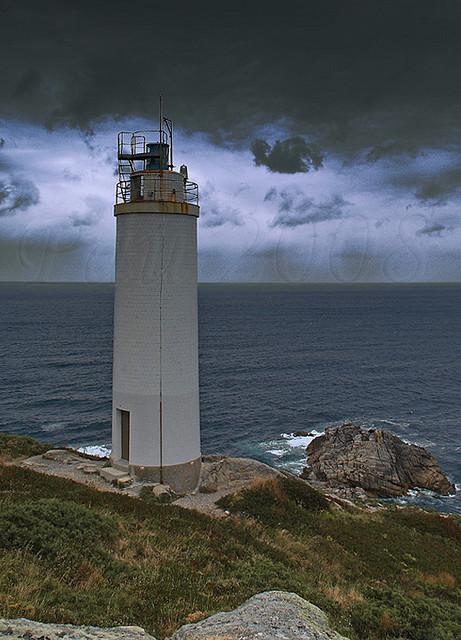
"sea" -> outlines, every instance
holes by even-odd
[[[305,467],[305,446],[326,427],[349,419],[365,427],[386,429],[431,451],[459,490],[453,496],[440,497],[425,491],[415,491],[398,501],[461,514],[461,284],[348,285],[342,284],[203,284],[199,288],[200,371],[202,452],[254,457],[269,464],[298,472]],[[114,286],[110,284],[70,284],[0,283],[0,431],[28,435],[60,446],[65,445],[103,455],[110,452],[112,335]]]

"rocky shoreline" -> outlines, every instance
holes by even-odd
[[[410,489],[426,489],[445,496],[454,494],[456,489],[443,472],[434,456],[422,447],[407,443],[388,431],[371,429],[366,430],[350,422],[346,422],[339,426],[326,428],[325,434],[314,439],[306,449],[307,465],[302,474],[303,478],[321,490],[341,492],[344,497],[363,499],[370,498],[392,498],[407,495]]]
[[[436,459],[424,448],[406,443],[392,433],[382,430],[366,430],[350,422],[346,422],[339,426],[328,427],[323,435],[314,438],[306,449],[307,464],[300,478],[322,493],[333,503],[342,508],[377,508],[376,499],[406,496],[411,489],[427,489],[442,495],[451,495],[457,490],[442,471]],[[21,466],[43,473],[73,480],[103,491],[119,492],[135,497],[151,492],[154,498],[161,502],[172,503],[185,508],[197,510],[215,517],[223,517],[227,515],[217,504],[221,498],[258,482],[288,475],[293,476],[290,472],[275,468],[253,459],[214,455],[203,456],[199,486],[193,492],[178,496],[167,485],[138,481],[125,477],[113,476],[109,461],[105,459],[89,459],[86,455],[70,449],[52,449],[18,462]]]

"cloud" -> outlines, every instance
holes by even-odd
[[[220,227],[226,224],[236,226],[240,226],[243,224],[240,211],[236,208],[229,205],[227,201],[231,199],[232,195],[223,193],[216,189],[213,183],[207,181],[201,191],[201,207],[200,224],[204,227]]]
[[[71,214],[71,222],[72,226],[76,227],[85,226],[92,226],[96,223],[95,216],[90,213],[85,215]]]
[[[368,152],[366,158],[368,163],[374,163],[384,158],[400,156],[404,155],[413,158],[415,158],[424,153],[416,145],[398,141],[391,141],[376,145]]]
[[[317,146],[309,143],[301,137],[297,136],[280,141],[278,139],[272,147],[264,139],[257,139],[252,143],[251,148],[254,155],[254,161],[257,166],[266,166],[270,171],[278,173],[295,173],[308,172],[311,170],[317,170],[323,166],[323,157]]]
[[[31,180],[25,179],[19,176],[13,176],[9,179],[0,181],[0,217],[10,216],[14,215],[19,211],[23,211],[39,202],[39,191],[36,185]]]
[[[81,176],[77,174],[72,172],[70,169],[66,168],[63,172],[63,176],[64,180],[71,182],[79,182],[82,180]]]
[[[351,204],[340,196],[336,195],[322,202],[317,202],[312,198],[306,196],[302,190],[296,187],[282,189],[279,192],[275,187],[268,191],[264,200],[269,202],[273,201],[277,203],[278,213],[269,226],[272,227],[297,227],[303,225],[338,219],[344,216],[344,209]]]
[[[201,277],[208,280],[249,281],[371,281],[418,279],[451,280],[461,277],[461,259],[458,254],[461,225],[461,209],[456,202],[432,213],[407,196],[420,186],[421,181],[456,165],[456,152],[441,154],[431,150],[423,157],[407,159],[400,166],[393,162],[363,163],[363,153],[358,164],[343,164],[342,159],[331,156],[323,171],[293,174],[270,173],[255,166],[247,150],[235,147],[224,149],[210,142],[208,136],[186,135],[179,130],[176,139],[176,158],[189,166],[191,178],[199,183],[201,195],[199,246]],[[0,243],[0,279],[107,280],[113,277],[114,228],[112,167],[105,162],[107,155],[115,153],[117,123],[107,122],[95,127],[94,152],[90,151],[78,131],[67,129],[50,130],[12,122],[0,129],[8,144],[0,153],[9,161],[8,171],[34,180],[40,191],[40,203],[27,214],[0,218],[0,237],[11,237],[9,248]],[[146,128],[144,121],[126,121],[119,128],[130,130]],[[432,229],[433,234],[417,232],[431,223],[443,224],[446,230]],[[413,179],[408,185],[392,185],[389,180],[398,176]],[[73,175],[81,175],[82,181],[62,179],[66,168]],[[414,203],[411,210],[404,210],[410,201]]]
[[[461,66],[461,51],[458,28],[461,18],[461,3],[450,1],[435,10],[433,0],[383,3],[373,0],[292,3],[286,10],[290,17],[289,29],[281,20],[280,3],[268,2],[261,13],[259,3],[245,3],[243,14],[239,4],[223,13],[216,10],[216,1],[203,0],[193,7],[185,0],[179,0],[173,5],[139,1],[136,10],[142,18],[133,29],[127,28],[132,17],[123,0],[111,1],[109,23],[106,3],[81,1],[71,12],[62,0],[47,0],[47,11],[35,0],[9,3],[3,11],[0,26],[0,49],[6,64],[2,71],[0,118],[13,118],[55,127],[69,125],[87,130],[104,118],[154,117],[157,91],[166,95],[166,109],[177,125],[191,131],[204,131],[223,143],[262,138],[261,130],[273,123],[282,125],[291,137],[314,137],[322,150],[348,154],[375,148],[371,158],[390,152],[389,139],[419,149],[431,144],[450,145],[459,126],[461,90],[454,71]],[[168,64],[152,59],[152,27],[154,23],[157,51],[168,51]],[[55,38],[55,24],[66,37]],[[28,46],[17,47],[18,33]],[[171,47],[171,27],[175,25],[174,47]]]
[[[202,226],[207,227],[218,227],[228,223],[235,226],[240,226],[243,224],[240,212],[235,208],[228,206],[209,206],[211,207],[202,208],[201,218],[202,216]]]
[[[438,223],[433,223],[431,224],[426,224],[424,227],[417,231],[417,235],[425,235],[441,237],[443,232],[451,229],[444,224]]]
[[[105,200],[97,196],[87,196],[84,200],[85,205],[83,211],[73,211],[70,216],[71,224],[74,227],[90,227],[98,224],[99,220],[104,218],[107,213],[107,204]]]
[[[15,164],[4,150],[7,141],[2,137],[0,140],[0,218],[15,215],[17,212],[26,210],[39,202],[40,196],[39,190],[35,183],[21,174],[17,172]]]
[[[443,206],[451,199],[461,196],[461,166],[447,167],[429,173],[411,172],[398,176],[392,179],[392,183],[398,187],[403,187],[412,189],[416,198],[423,204],[430,206]]]
[[[442,204],[446,203],[449,197],[458,192],[461,187],[461,167],[454,167],[441,172],[437,175],[423,181],[423,183],[418,189],[415,194],[418,199],[427,202],[432,202],[436,204]]]

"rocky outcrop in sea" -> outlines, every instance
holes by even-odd
[[[325,434],[314,439],[306,449],[308,465],[302,474],[303,478],[325,488],[351,488],[364,491],[368,497],[394,497],[406,495],[410,489],[418,488],[430,490],[443,495],[455,493],[455,487],[444,474],[434,456],[422,447],[406,443],[392,433],[382,430],[366,430],[352,423],[345,423],[341,426],[327,428]]]
[[[348,640],[331,629],[326,616],[319,608],[308,602],[296,594],[279,591],[271,591],[255,595],[235,610],[216,614],[200,622],[183,625],[169,640],[276,640]],[[23,619],[9,620],[0,618],[0,639],[13,640],[156,640],[139,627],[123,627],[105,628],[57,624],[46,624]]]

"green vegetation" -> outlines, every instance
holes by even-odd
[[[461,636],[461,527],[457,519],[411,509],[389,509],[373,512],[345,512],[329,506],[324,497],[299,480],[288,478],[259,484],[220,501],[234,516],[224,520],[215,520],[195,512],[112,493],[103,493],[69,481],[9,465],[0,466],[0,616],[104,626],[136,623],[160,638],[169,635],[180,625],[238,605],[255,593],[272,589],[292,590],[327,611],[334,627],[353,640],[458,640]]]
[[[51,446],[46,444],[40,443],[36,440],[30,437],[24,436],[18,436],[4,433],[0,433],[0,461],[8,461],[22,457],[28,457],[41,454],[51,448]]]

